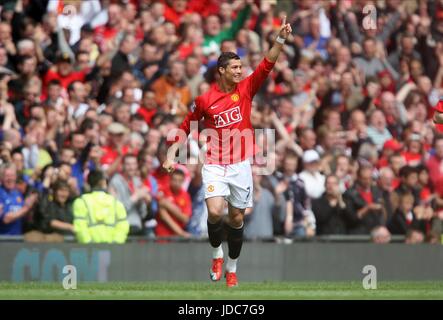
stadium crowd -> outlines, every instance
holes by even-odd
[[[216,63],[221,51],[235,51],[242,59],[244,76],[248,76],[260,62],[275,37],[285,11],[294,31],[268,79],[255,98],[251,119],[253,127],[276,129],[275,150],[266,156],[275,159],[276,169],[269,175],[258,175],[258,164],[253,164],[254,207],[246,216],[245,236],[250,239],[284,236],[291,238],[333,234],[371,235],[374,242],[388,243],[392,235],[405,235],[408,243],[440,243],[443,214],[443,137],[432,120],[433,110],[442,95],[443,83],[443,1],[439,0],[333,0],[321,1],[299,0],[162,0],[79,1],[57,0],[2,0],[0,18],[0,235],[23,235],[27,241],[63,241],[63,235],[76,234],[81,243],[95,240],[78,234],[91,223],[92,205],[118,212],[110,221],[96,214],[94,222],[118,229],[119,236],[108,241],[123,242],[127,235],[197,237],[206,235],[206,211],[201,179],[201,164],[180,163],[171,176],[160,167],[167,153],[166,135],[180,124],[196,96],[204,93],[217,78]],[[202,142],[191,136],[189,157],[196,158]]]

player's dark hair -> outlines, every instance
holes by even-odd
[[[232,52],[222,52],[220,56],[217,61],[217,70],[219,73],[219,68],[226,68],[228,65],[230,60],[234,59],[235,60],[240,60],[240,58],[236,53]]]

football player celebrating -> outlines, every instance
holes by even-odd
[[[253,205],[253,183],[250,159],[255,155],[254,141],[248,141],[244,143],[229,143],[233,139],[238,142],[244,137],[252,137],[254,132],[250,120],[252,99],[272,69],[292,29],[284,17],[278,34],[272,46],[254,72],[242,80],[242,63],[239,56],[232,52],[222,52],[217,62],[217,69],[220,80],[205,93],[197,97],[189,112],[180,127],[188,137],[191,127],[191,122],[197,122],[203,118],[206,136],[210,138],[207,146],[206,159],[202,169],[202,175],[205,192],[205,200],[208,210],[208,229],[209,241],[213,249],[212,264],[210,271],[210,278],[214,281],[221,280],[224,258],[222,247],[222,242],[225,231],[227,235],[228,255],[225,274],[227,286],[232,287],[237,286],[238,282],[236,273],[237,261],[243,244],[243,222],[245,210]],[[163,164],[163,168],[169,172],[173,171],[175,165],[174,158],[178,149],[186,141],[176,141],[170,147],[167,160]],[[224,219],[225,200],[228,204],[228,217]]]

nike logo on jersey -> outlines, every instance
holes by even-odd
[[[211,110],[215,109],[219,107],[218,105],[214,105],[216,106],[211,106],[210,108]]]
[[[242,115],[241,115],[239,106],[232,108],[215,115],[214,116],[215,127],[218,128],[225,127],[232,124],[243,121],[242,120]]]

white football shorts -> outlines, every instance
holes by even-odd
[[[225,165],[213,164],[204,164],[202,168],[202,173],[203,185],[205,189],[205,199],[218,196],[223,196],[234,208],[244,209],[253,206],[253,185],[251,164],[249,160],[245,160],[238,163]]]

